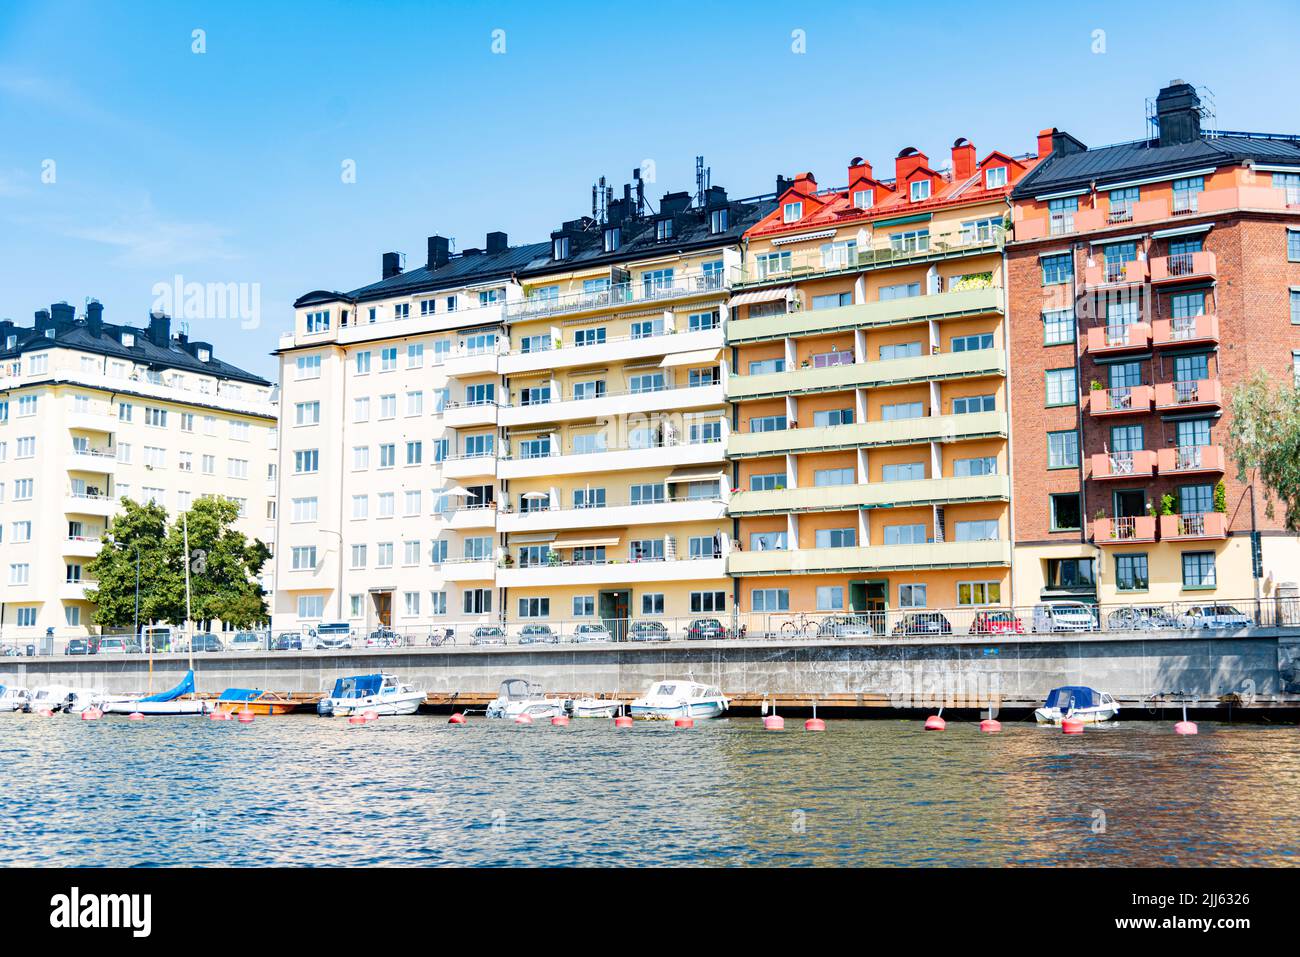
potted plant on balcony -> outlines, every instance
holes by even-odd
[[[504,553],[499,562],[499,566],[503,568],[510,568],[513,566],[514,562],[513,556],[509,553]]]
[[[1169,493],[1165,493],[1161,498],[1161,503],[1160,514],[1164,516],[1172,516],[1174,513],[1174,507],[1175,503],[1174,496]]]
[[[557,566],[561,564],[560,556],[558,552],[550,549],[547,553],[547,564],[550,566]]]
[[[1103,383],[1099,380],[1093,379],[1090,384],[1091,391],[1103,391],[1104,387]]]
[[[1227,509],[1226,490],[1226,484],[1221,480],[1216,484],[1213,494],[1213,501],[1214,511],[1220,513],[1226,513]]]

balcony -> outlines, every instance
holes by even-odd
[[[435,513],[435,517],[446,522],[446,528],[456,530],[480,528],[494,528],[497,523],[498,508],[496,502],[483,506],[465,506]]]
[[[1225,539],[1227,535],[1226,514],[1219,512],[1210,512],[1179,515],[1160,515],[1160,536],[1162,541],[1217,540]]]
[[[727,558],[728,573],[733,576],[876,572],[918,569],[1003,567],[1011,565],[1011,546],[1009,541],[948,542],[908,545],[891,545],[841,548],[781,549],[758,551],[733,551]]]
[[[1095,519],[1093,526],[1093,538],[1096,545],[1113,545],[1137,543],[1148,543],[1156,541],[1156,519],[1152,516],[1130,516],[1126,517]]]
[[[79,411],[68,412],[67,421],[67,427],[71,430],[111,434],[119,428],[119,421],[116,415],[101,412]]]
[[[512,352],[501,357],[500,370],[503,376],[581,366],[616,365],[682,353],[712,350],[715,355],[723,348],[723,330],[718,328],[689,331],[674,331],[667,328],[657,334],[617,337],[588,345],[569,345],[525,352]]]
[[[495,452],[490,454],[449,457],[440,463],[443,477],[447,479],[460,479],[487,476],[493,476],[497,474],[499,460]]]
[[[64,496],[63,510],[65,514],[79,515],[90,515],[106,518],[115,515],[118,507],[117,501],[114,497],[105,495],[83,493],[79,494],[69,493]]]
[[[500,462],[499,475],[502,479],[533,478],[603,472],[652,469],[721,462],[725,459],[726,449],[722,442],[706,442],[636,448],[607,449],[603,451],[505,459]]]
[[[1091,457],[1092,479],[1099,480],[1129,478],[1148,478],[1154,475],[1157,462],[1156,452],[1149,450],[1134,450],[1103,453],[1094,453]]]
[[[728,398],[735,401],[883,386],[986,376],[1005,376],[1005,352],[1000,349],[983,349],[973,351],[946,353],[910,358],[848,363],[758,375],[731,375],[727,383]]]
[[[785,338],[853,331],[857,329],[894,327],[963,319],[1003,312],[1003,291],[1001,287],[990,286],[814,310],[802,310],[774,316],[730,320],[726,327],[727,345],[737,345],[781,340]]]
[[[1142,350],[1150,347],[1152,336],[1152,328],[1150,324],[1143,322],[1115,323],[1092,327],[1087,330],[1087,348],[1089,353],[1095,356],[1113,354],[1129,350]]]
[[[703,385],[650,389],[631,392],[606,393],[588,398],[576,399],[553,398],[549,401],[501,407],[499,418],[502,426],[517,427],[569,420],[590,420],[651,411],[698,409],[723,406],[726,402],[725,389],[721,383]]]
[[[63,600],[71,600],[82,601],[86,600],[86,590],[98,588],[99,582],[86,579],[81,579],[74,581],[66,581],[58,586],[58,597]]]
[[[506,303],[505,316],[511,323],[553,316],[573,316],[615,309],[639,307],[706,295],[715,296],[725,295],[728,285],[722,273],[698,273],[681,274],[669,280],[641,280],[609,285],[602,289],[548,297],[534,297]]]
[[[1153,323],[1154,343],[1155,347],[1211,344],[1216,344],[1219,340],[1219,323],[1216,315],[1201,315],[1196,316],[1157,320]]]
[[[492,581],[496,574],[496,562],[491,559],[455,559],[445,561],[435,566],[434,578],[441,572],[441,578],[445,581],[459,582],[478,581]]]
[[[89,472],[108,475],[114,473],[117,467],[116,453],[112,450],[83,448],[74,447],[70,450],[67,466],[68,471]]]
[[[966,502],[1008,500],[1010,493],[1010,482],[1007,476],[987,475],[966,477],[951,477],[818,487],[814,486],[760,491],[742,491],[732,495],[729,509],[731,516],[777,514],[806,511],[838,511],[866,508],[888,508]]]
[[[949,257],[1001,252],[1004,240],[1003,229],[995,226],[967,229],[955,229],[923,236],[903,237],[885,237],[866,246],[834,245],[824,252],[821,248],[774,253],[765,257],[752,255],[737,272],[735,287],[742,287],[799,281],[909,263],[931,261]]]
[[[544,564],[527,567],[499,567],[496,572],[496,586],[504,588],[540,588],[570,586],[632,585],[644,583],[675,582],[699,583],[724,580],[726,576],[726,558],[706,558],[702,559],[680,559],[672,561],[631,561],[575,564],[571,563]]]
[[[1155,389],[1155,408],[1160,411],[1177,409],[1182,410],[1214,408],[1222,406],[1222,382],[1217,379],[1179,381],[1156,384]]]
[[[101,540],[97,537],[90,537],[81,536],[67,538],[61,552],[63,556],[68,557],[94,558],[98,555],[101,548]]]
[[[988,438],[1006,438],[1008,431],[1008,416],[1006,412],[993,411],[966,414],[930,416],[889,421],[874,421],[841,425],[746,433],[731,433],[728,438],[728,455],[733,458],[757,457],[777,454],[905,445],[933,442],[947,442]]]
[[[1084,289],[1104,288],[1145,283],[1149,277],[1148,263],[1144,260],[1131,260],[1129,261],[1105,261],[1088,265],[1084,269]]]
[[[1154,389],[1148,385],[1138,385],[1111,389],[1093,389],[1090,393],[1088,399],[1090,415],[1097,416],[1149,413],[1152,408]]]
[[[1158,449],[1158,467],[1161,474],[1165,476],[1210,473],[1221,473],[1225,471],[1226,459],[1224,447],[1217,445],[1186,446]]]
[[[442,412],[444,426],[455,428],[470,428],[496,425],[498,420],[498,405],[494,402],[478,402],[472,403],[450,402],[445,405]]]
[[[616,504],[600,507],[535,509],[525,512],[509,512],[501,515],[498,524],[498,531],[520,533],[550,530],[597,528],[622,528],[641,525],[675,525],[704,521],[719,521],[726,517],[726,505],[720,498],[700,499],[685,498],[651,503]],[[718,466],[718,472],[721,479],[722,466]]]
[[[497,373],[501,356],[505,349],[504,341],[498,340],[497,346],[492,348],[456,350],[446,355],[442,363],[443,371],[448,378],[458,378]]]
[[[1211,279],[1217,276],[1217,261],[1214,253],[1206,251],[1175,254],[1161,257],[1153,257],[1150,261],[1150,279],[1153,284],[1175,283],[1182,281]]]

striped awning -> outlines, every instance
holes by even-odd
[[[627,529],[586,529],[568,531],[557,535],[552,543],[552,548],[571,548],[613,546],[618,545]]]
[[[793,285],[768,289],[743,292],[733,296],[729,302],[732,307],[793,298],[795,291]]]
[[[683,467],[674,470],[667,478],[668,483],[714,480],[720,479],[724,473],[720,466],[697,466],[695,467]]]
[[[660,364],[661,368],[708,365],[718,361],[721,354],[721,349],[702,349],[672,354],[664,358]]]

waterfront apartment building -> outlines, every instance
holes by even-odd
[[[1255,483],[1240,482],[1227,450],[1231,389],[1259,368],[1279,382],[1291,380],[1300,361],[1300,138],[1214,131],[1203,128],[1204,107],[1191,85],[1175,80],[1156,98],[1150,139],[1091,149],[1062,131],[1044,130],[1044,158],[1014,189],[1014,238],[1007,246],[1017,603],[1029,604],[1045,598],[1081,598],[1109,603],[1167,605],[1270,598],[1278,581],[1294,581],[1300,550],[1281,513],[1269,519]]]
[[[51,630],[61,638],[90,634],[93,608],[84,595],[95,584],[84,576],[83,566],[97,554],[122,498],[160,502],[174,515],[202,496],[224,496],[240,503],[239,530],[274,547],[277,414],[273,384],[217,358],[210,344],[172,333],[168,316],[153,313],[145,327],[105,323],[102,304],[91,300],[80,317],[67,302],[38,311],[30,328],[0,321],[0,573],[4,590],[0,626],[5,641],[35,641]],[[268,568],[261,584],[270,591],[275,585]]]
[[[295,303],[295,328],[281,342],[284,426],[276,627],[309,627],[323,620],[345,620],[357,628],[435,629],[444,624],[548,624],[556,632],[601,619],[620,630],[633,618],[722,614],[728,607],[725,447],[727,431],[723,337],[730,274],[740,262],[740,236],[772,206],[730,199],[717,186],[665,196],[655,211],[639,181],[618,200],[602,188],[590,216],[567,222],[544,243],[509,248],[504,233],[489,233],[485,248],[451,253],[446,238],[430,237],[427,262],[405,272],[396,253],[385,254],[381,281],[350,292],[313,291]]]
[[[733,367],[727,386],[733,417],[728,453],[733,470],[731,503],[739,546],[728,562],[742,613],[865,612],[1007,604],[1011,559],[1007,368],[1002,251],[1009,192],[1035,165],[1036,157],[986,152],[961,137],[941,166],[913,147],[899,151],[889,176],[881,177],[860,157],[847,166],[847,188],[821,190],[810,172],[779,182],[777,207],[746,233],[746,255],[735,284],[726,334]]]

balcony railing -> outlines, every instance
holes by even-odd
[[[1137,322],[1119,323],[1113,322],[1105,325],[1088,328],[1088,351],[1094,354],[1129,349],[1147,348],[1151,344],[1152,330],[1151,325],[1145,322]]]
[[[1097,453],[1091,456],[1093,479],[1106,479],[1130,477],[1148,477],[1155,473],[1157,454],[1150,450],[1125,450]]]
[[[1221,539],[1226,537],[1226,514],[1219,512],[1207,512],[1176,515],[1164,515],[1160,517],[1160,536],[1162,540],[1193,539]]]
[[[1105,285],[1136,284],[1145,282],[1148,277],[1148,264],[1146,260],[1136,259],[1123,261],[1107,260],[1085,266],[1084,285],[1090,287]]]
[[[603,286],[599,289],[555,296],[533,297],[506,303],[505,310],[506,319],[519,320],[642,303],[649,303],[714,291],[723,291],[729,286],[723,272],[685,274],[667,279],[647,279]]]
[[[1222,404],[1222,382],[1216,378],[1202,380],[1187,380],[1156,384],[1155,390],[1155,408],[1160,409],[1185,408],[1203,406],[1216,406]]]
[[[1156,283],[1189,278],[1209,277],[1217,274],[1217,259],[1213,253],[1205,251],[1180,253],[1162,257],[1153,257],[1150,262],[1151,274],[1151,282]]]
[[[1158,453],[1158,468],[1162,474],[1198,472],[1223,472],[1225,468],[1225,456],[1223,447],[1216,445],[1187,445],[1161,449]]]
[[[1148,385],[1136,385],[1106,389],[1092,389],[1089,398],[1089,409],[1092,415],[1117,414],[1133,414],[1151,411],[1153,392],[1152,387]]]
[[[1113,518],[1101,518],[1094,521],[1094,541],[1098,544],[1110,544],[1132,542],[1154,542],[1156,538],[1156,518],[1151,516],[1124,516]]]
[[[1153,341],[1156,346],[1217,342],[1219,338],[1219,327],[1217,315],[1199,315],[1158,320],[1153,323]]]

